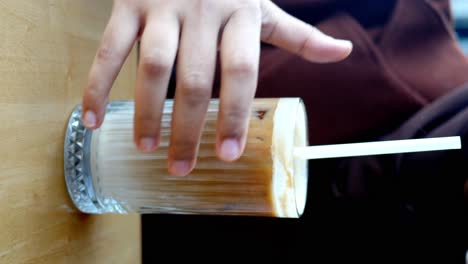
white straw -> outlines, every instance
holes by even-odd
[[[438,138],[416,139],[401,140],[383,141],[361,143],[337,144],[333,145],[325,145],[315,146],[299,147],[294,150],[294,155],[299,158],[304,159],[318,159],[344,157],[389,154],[414,152],[433,151],[439,150],[460,149],[461,147],[461,142],[460,137],[442,137]]]

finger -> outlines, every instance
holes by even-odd
[[[135,115],[134,136],[135,142],[139,149],[145,152],[153,151],[159,145],[160,139],[160,128],[162,113],[167,92],[167,88],[178,47],[179,30],[180,26],[176,17],[163,17],[159,16],[149,17],[141,39],[140,52],[140,58],[138,70],[135,99],[136,103],[135,110]]]
[[[205,116],[211,95],[212,85],[214,76],[216,57],[216,49],[218,32],[219,28],[215,25],[221,24],[206,17],[200,19],[193,19],[193,21],[186,21],[182,34],[177,70],[177,83],[174,108],[172,120],[172,127],[171,140],[169,154],[169,170],[171,174],[181,176],[188,174],[194,168],[200,138]]]
[[[98,128],[101,124],[104,118],[107,99],[110,90],[124,62],[131,50],[138,33],[139,27],[138,15],[133,11],[122,6],[116,5],[106,28],[89,73],[88,82],[84,92],[83,101],[83,114],[82,118],[85,126],[90,129]]]
[[[221,78],[220,111],[218,116],[217,137],[217,154],[222,160],[229,161],[234,161],[240,157],[245,147],[245,143],[250,115],[250,111],[257,83],[260,46],[260,27],[261,21],[259,9],[251,8],[247,8],[238,11],[230,18],[224,30],[221,43]]]
[[[339,61],[347,57],[352,52],[352,45],[351,41],[335,39],[323,33],[316,28],[286,13],[269,0],[262,0],[262,40],[266,42],[282,48],[291,52],[297,54],[310,61],[315,62],[332,62]]]

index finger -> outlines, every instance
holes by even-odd
[[[130,9],[119,5],[114,7],[111,17],[105,30],[99,47],[96,54],[91,68],[89,73],[88,82],[83,95],[83,109],[82,114],[83,124],[89,129],[94,129],[100,126],[104,118],[107,99],[109,92],[125,60],[130,52],[137,37],[139,28],[139,23],[137,14]]]

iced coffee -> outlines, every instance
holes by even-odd
[[[203,131],[196,166],[190,174],[184,177],[169,176],[167,164],[167,158],[171,128],[172,100],[166,100],[161,128],[161,145],[154,153],[142,153],[136,148],[133,141],[134,101],[113,101],[108,106],[106,116],[101,128],[94,131],[86,130],[81,123],[81,107],[77,107],[72,114],[68,125],[65,143],[65,173],[68,188],[73,201],[80,210],[87,213],[162,213],[185,214],[245,215],[297,218],[303,213],[306,201],[308,169],[306,160],[294,158],[293,151],[295,147],[307,146],[307,124],[306,111],[300,98],[276,98],[272,99],[255,99],[252,109],[245,151],[239,160],[231,163],[220,161],[215,153],[216,126],[219,100],[211,99]]]

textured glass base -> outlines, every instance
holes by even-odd
[[[128,212],[113,199],[99,199],[97,192],[96,185],[91,177],[89,147],[92,135],[92,131],[86,129],[81,122],[81,106],[77,106],[72,113],[68,122],[64,145],[64,166],[65,178],[68,191],[71,198],[76,207],[82,212],[87,213],[99,214],[106,213],[125,213]]]

